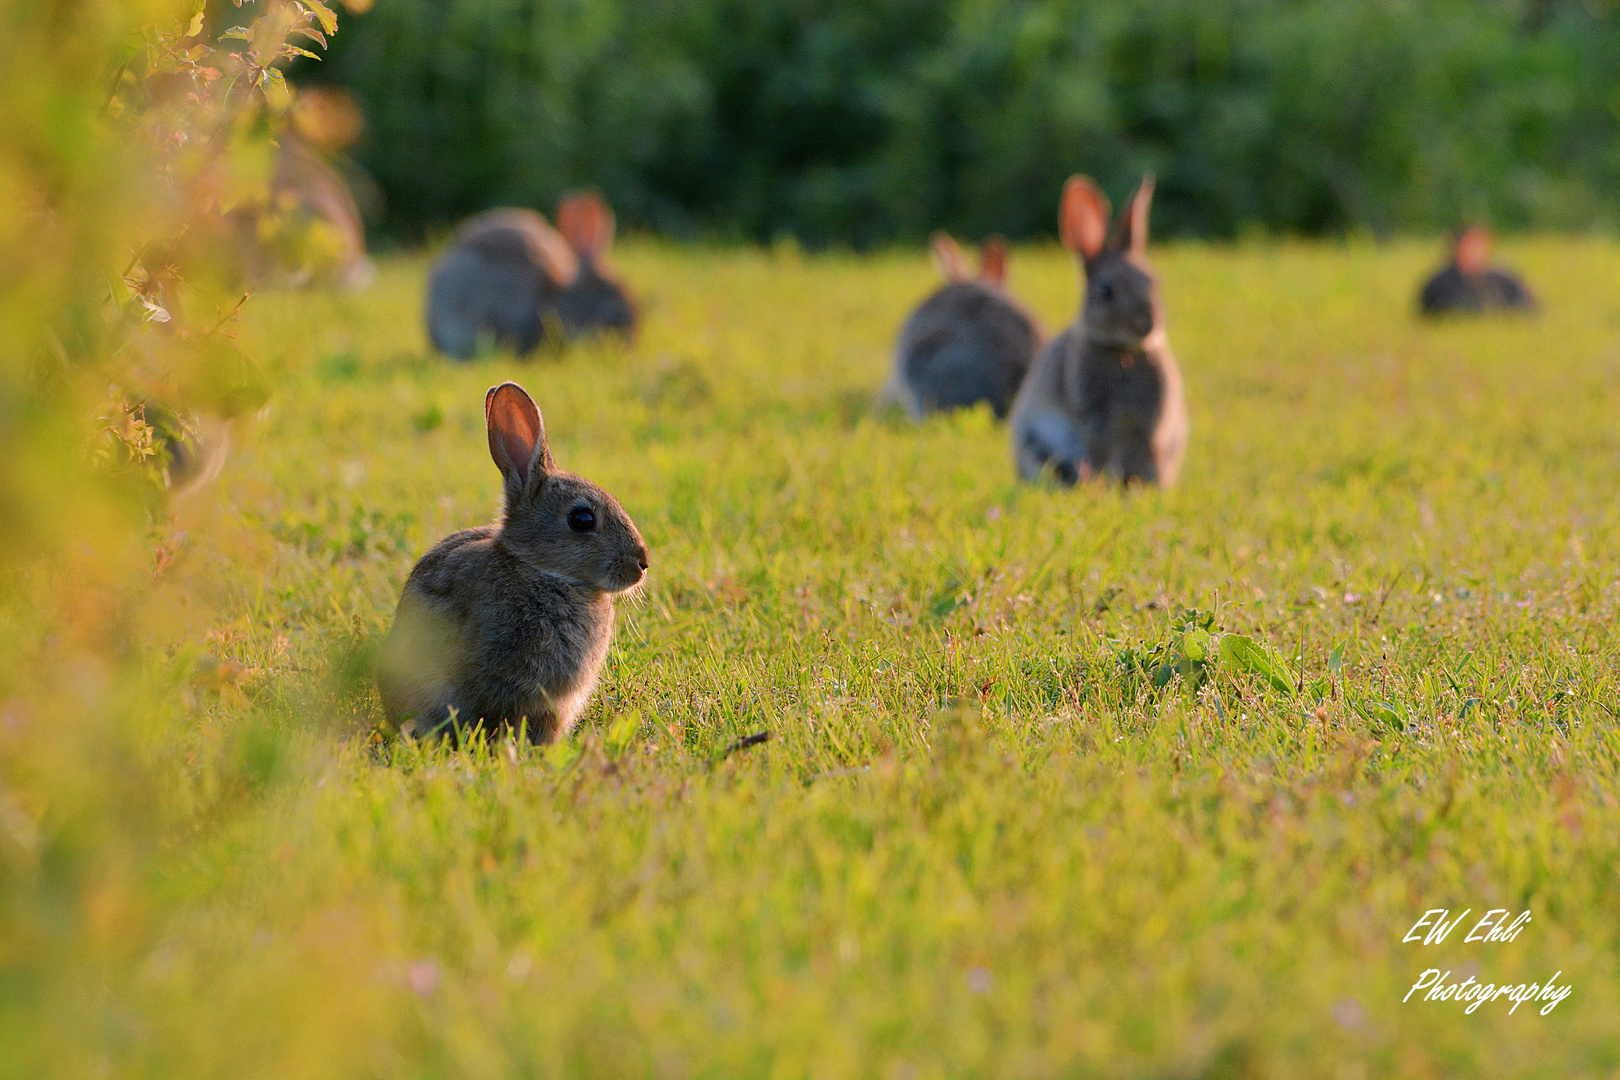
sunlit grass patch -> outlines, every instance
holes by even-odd
[[[163,947],[140,962],[130,1030],[108,1058],[127,1075],[204,1073],[261,1053],[266,1075],[1051,1076],[1606,1076],[1620,1061],[1616,708],[1620,708],[1620,305],[1608,285],[1620,250],[1609,243],[1528,240],[1505,251],[1543,295],[1541,318],[1421,325],[1411,295],[1433,253],[1427,245],[1172,247],[1156,255],[1194,420],[1186,471],[1171,492],[1057,491],[1016,485],[1005,431],[983,411],[913,425],[873,410],[897,325],[934,281],[921,255],[813,256],[630,244],[619,260],[646,300],[645,330],[634,343],[455,365],[427,355],[419,310],[425,259],[387,258],[372,292],[257,296],[242,331],[275,383],[274,402],[241,442],[175,573],[222,581],[235,622],[210,628],[174,697],[195,732],[235,748],[190,769],[198,809],[162,895]],[[644,596],[625,606],[602,686],[575,739],[550,751],[498,745],[454,755],[381,740],[365,662],[414,560],[447,531],[488,520],[500,494],[479,411],[486,387],[511,377],[536,396],[558,461],[618,495],[648,540],[653,568]],[[1422,970],[1438,965],[1501,983],[1563,975],[1575,992],[1549,1016],[1399,1003]],[[1413,921],[1433,907],[1531,909],[1531,927],[1509,946],[1401,944]],[[1013,285],[1055,330],[1075,309],[1074,267],[1055,248],[1017,252]]]

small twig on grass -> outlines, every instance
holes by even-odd
[[[1395,584],[1405,572],[1407,566],[1403,565],[1395,571],[1393,575],[1386,581],[1381,594],[1378,605],[1373,615],[1372,623],[1376,625],[1379,621],[1384,607]]]
[[[769,731],[761,731],[736,740],[725,748],[717,759],[717,763],[735,753],[768,742],[771,736]]]

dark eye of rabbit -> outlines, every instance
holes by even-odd
[[[567,520],[570,528],[577,533],[586,533],[594,530],[597,522],[596,515],[591,508],[583,506],[577,506],[570,510]]]
[[[1100,282],[1097,288],[1097,297],[1101,302],[1106,302],[1112,299],[1114,290],[1111,281],[1104,280]]]

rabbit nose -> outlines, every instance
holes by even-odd
[[[637,559],[640,569],[644,572],[648,570],[649,566],[647,550],[643,547],[637,551]]]

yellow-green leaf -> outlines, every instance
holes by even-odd
[[[321,23],[323,28],[327,34],[335,34],[337,30],[337,20],[335,14],[320,0],[301,0],[302,5],[314,13]]]

